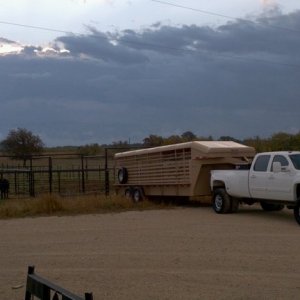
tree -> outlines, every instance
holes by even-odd
[[[34,134],[30,131],[24,128],[18,128],[10,131],[5,139],[1,143],[2,150],[6,153],[24,161],[24,165],[26,165],[26,160],[31,156],[35,154],[41,154],[44,148],[44,144],[39,136]]]
[[[254,149],[258,152],[270,151],[273,150],[269,148],[269,144],[267,140],[265,139],[260,138],[259,136],[256,136],[252,138],[248,138],[243,141],[243,145],[244,144],[251,147],[256,148]]]
[[[188,142],[189,141],[193,141],[197,139],[197,137],[194,133],[190,131],[185,131],[187,132],[184,132],[181,136],[183,140],[184,141]]]
[[[219,139],[219,141],[231,141],[239,143],[241,143],[241,141],[233,137],[229,136],[221,136]]]
[[[282,132],[278,132],[278,133],[272,135],[271,140],[270,138],[270,143],[272,150],[277,151],[283,151],[292,150],[293,135],[286,133]],[[294,150],[296,150],[295,148]]]
[[[163,137],[155,135],[149,135],[149,137],[144,138],[143,143],[144,146],[149,147],[154,147],[163,145],[164,141]]]
[[[178,143],[182,143],[183,141],[183,139],[178,135],[172,135],[166,138],[164,138],[164,140],[163,144],[165,145],[169,145]]]
[[[102,147],[96,143],[92,144],[87,144],[78,148],[78,154],[82,155],[91,156],[100,154],[102,150]]]

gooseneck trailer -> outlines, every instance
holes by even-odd
[[[194,141],[190,142],[124,152],[115,154],[115,164],[116,172],[115,186],[117,194],[125,195],[131,198],[135,201],[139,201],[144,197],[160,196],[158,197],[170,196],[174,197],[179,196],[195,199],[211,195],[210,180],[210,174],[211,170],[218,170],[242,168],[250,164],[255,154],[254,148],[230,141]]]

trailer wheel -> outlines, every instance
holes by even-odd
[[[125,191],[124,196],[125,194],[125,198],[130,199],[132,199],[133,195],[133,191],[132,188],[126,188]]]
[[[219,188],[214,190],[213,199],[213,208],[216,213],[220,214],[229,212],[231,207],[231,198],[226,192],[224,188]]]
[[[300,203],[298,202],[294,208],[294,216],[296,221],[300,226]]]
[[[263,210],[266,211],[279,211],[283,209],[284,207],[284,205],[279,204],[275,204],[264,202],[266,201],[261,201],[260,204]]]
[[[119,169],[118,172],[118,180],[120,184],[124,184],[127,183],[128,179],[128,172],[126,168],[123,167]]]
[[[143,192],[141,188],[135,188],[132,195],[133,202],[137,203],[143,200],[144,196]]]

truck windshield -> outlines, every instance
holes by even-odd
[[[294,155],[289,155],[290,158],[294,166],[297,170],[300,170],[300,154],[292,154]]]

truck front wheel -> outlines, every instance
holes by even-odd
[[[213,208],[216,213],[220,214],[229,212],[231,207],[231,198],[226,192],[224,188],[217,188],[219,189],[215,189],[213,195]]]

